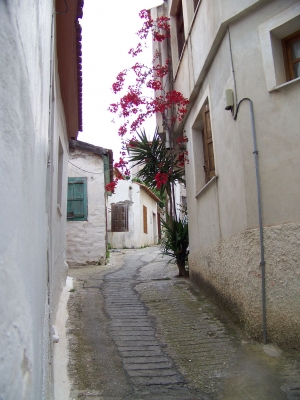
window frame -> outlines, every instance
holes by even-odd
[[[176,14],[175,12],[176,26],[177,44],[178,54],[178,58],[179,60],[182,54],[185,42],[185,41],[184,20],[182,2],[182,0],[179,0],[177,7]]]
[[[88,213],[87,192],[87,178],[85,177],[68,177],[68,184],[67,205],[67,220],[68,222],[73,221],[87,221]],[[77,215],[71,216],[69,214],[74,211],[68,211],[69,209],[69,202],[72,201],[79,201],[82,199],[83,205],[82,203],[83,213],[81,216],[75,216]],[[79,197],[75,200],[74,198],[70,199],[69,194],[69,185],[72,184],[77,184],[83,185],[83,197]]]
[[[207,183],[216,175],[215,172],[214,149],[212,132],[210,114],[210,110],[209,105],[207,102],[202,108],[201,112],[203,121],[202,140],[203,144],[204,160],[204,166],[203,166],[205,174],[205,183]]]
[[[282,43],[284,62],[286,74],[287,81],[290,81],[299,78],[300,76],[295,76],[294,71],[293,65],[299,63],[300,63],[300,57],[294,60],[293,61],[292,54],[292,44],[295,42],[300,41],[300,30],[299,30],[282,39]]]
[[[262,57],[267,89],[270,92],[272,92],[300,81],[300,78],[293,79],[287,81],[283,52],[282,39],[286,38],[299,30],[300,22],[300,2],[288,8],[259,25],[259,33]]]

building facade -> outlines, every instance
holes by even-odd
[[[119,249],[126,248],[139,248],[145,246],[149,246],[158,244],[160,231],[160,214],[158,206],[160,199],[144,185],[133,181],[124,180],[120,180],[113,194],[109,199],[108,218],[108,241],[111,247]]]
[[[107,242],[107,193],[104,186],[110,182],[110,174],[112,163],[112,151],[80,141],[74,140],[69,141],[68,186],[67,229],[67,247],[66,258],[69,266],[74,266],[92,264],[104,264],[106,260]]]
[[[187,134],[189,162],[186,166],[186,179],[190,245],[189,267],[191,279],[210,290],[223,303],[230,307],[253,336],[261,338],[263,331],[267,340],[292,345],[300,345],[300,270],[299,266],[300,252],[300,183],[298,178],[300,141],[299,133],[300,119],[300,2],[293,0],[245,0],[241,1],[181,0],[168,0],[161,6],[152,10],[152,16],[165,15],[170,16],[171,32],[170,43],[174,83],[174,89],[183,93],[190,101],[189,111],[183,122],[177,128],[177,135]],[[158,45],[164,61],[167,56],[167,45]]]
[[[64,1],[20,2],[0,2],[0,66],[2,73],[0,77],[0,139],[1,147],[0,170],[0,182],[5,194],[2,198],[0,240],[0,355],[0,397],[4,399],[53,399],[52,342],[52,327],[58,306],[60,294],[66,278],[67,270],[65,259],[68,141],[72,137],[76,137],[81,125],[80,26],[78,20],[82,15],[82,1],[69,1],[67,14]],[[64,46],[70,50],[67,59],[60,55],[64,50]],[[68,67],[68,74],[60,73]]]

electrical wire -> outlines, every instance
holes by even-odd
[[[87,173],[96,174],[103,174],[104,172],[105,171],[101,172],[95,172],[87,171],[77,166],[70,161],[68,161],[70,164],[79,169]],[[111,170],[110,168],[109,170]]]

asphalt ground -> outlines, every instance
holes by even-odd
[[[71,384],[70,399],[136,400],[140,399],[165,400],[172,399],[177,400],[251,400],[300,400],[300,354],[294,350],[282,349],[272,343],[265,345],[251,340],[232,320],[230,315],[220,308],[186,278],[176,278],[177,268],[167,256],[163,258],[157,246],[136,250],[112,251],[109,265],[69,269],[69,275],[75,278],[75,284],[68,303],[69,318],[67,324],[69,351],[68,371]]]

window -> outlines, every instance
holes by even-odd
[[[293,84],[300,79],[300,33],[299,29],[300,25],[300,3],[298,2],[270,19],[259,25],[259,32],[261,45],[261,49],[267,89],[270,92],[284,86]]]
[[[194,11],[195,11],[200,0],[193,0],[194,6]]]
[[[283,39],[282,38],[283,51],[285,67],[287,81],[289,81],[300,77],[300,30]]]
[[[204,164],[205,178],[206,184],[215,174],[215,167],[214,156],[213,143],[211,126],[210,115],[209,105],[207,104],[202,108],[203,128],[202,134],[203,136],[203,142],[204,160]]]
[[[160,242],[161,239],[161,217],[160,213],[157,214],[158,230],[158,238]]]
[[[144,233],[148,234],[146,233],[148,233],[147,224],[147,207],[145,206],[143,206],[143,227]]]
[[[126,203],[119,203],[117,204],[112,204],[111,207],[111,231],[114,232],[127,232],[128,230],[128,204]]]
[[[87,178],[83,178],[68,178],[68,189],[67,212],[67,221],[87,221]]]
[[[215,175],[215,167],[214,150],[209,105],[208,98],[203,97],[204,102],[192,126],[192,136],[194,159],[195,187],[197,195],[203,188]]]
[[[183,12],[182,7],[182,0],[180,0],[178,4],[178,6],[175,17],[176,17],[176,27],[177,33],[178,53],[178,57],[180,58],[184,45],[185,41],[184,26]]]

